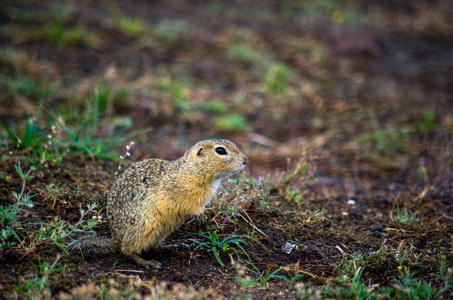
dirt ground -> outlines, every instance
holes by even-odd
[[[150,131],[133,138],[135,142],[123,162],[123,168],[144,158],[157,157],[174,160],[200,139],[225,137],[235,142],[250,159],[245,173],[226,182],[206,212],[210,224],[202,232],[217,232],[218,236],[241,235],[252,237],[239,256],[220,253],[224,266],[207,249],[197,248],[195,240],[202,240],[195,222],[187,222],[167,239],[167,243],[186,243],[192,247],[142,254],[163,263],[159,270],[140,267],[120,254],[92,258],[67,254],[53,243],[33,244],[41,225],[59,218],[67,224],[78,223],[81,209],[94,202],[100,205],[96,213],[89,213],[86,219],[101,220],[94,230],[101,236],[110,236],[103,205],[118,168],[118,158],[132,138],[114,151],[115,160],[91,157],[67,150],[60,163],[40,163],[24,187],[34,205],[21,210],[17,221],[30,227],[23,239],[28,247],[6,247],[0,250],[0,294],[2,298],[92,298],[219,299],[223,298],[284,299],[366,299],[353,283],[354,273],[362,271],[359,282],[378,298],[411,299],[408,281],[398,294],[386,294],[378,288],[395,285],[400,273],[407,268],[414,280],[430,284],[437,291],[447,282],[438,277],[442,259],[453,262],[453,175],[452,168],[453,130],[453,41],[452,4],[447,1],[344,1],[179,1],[87,1],[3,1],[0,16],[0,73],[0,121],[19,129],[30,116],[36,118],[42,97],[39,89],[46,89],[41,124],[54,124],[59,117],[68,127],[83,123],[83,112],[88,114],[93,90],[107,93],[95,134],[98,139],[121,135],[121,124],[130,122],[129,132],[150,127]],[[24,173],[39,160],[37,150],[13,148],[5,130],[0,129],[2,142],[0,150],[0,199],[3,208],[14,203],[13,192],[21,193],[22,181],[14,169],[20,163]],[[34,277],[43,278],[42,262],[57,266],[39,290],[28,285]],[[440,294],[417,298],[452,299],[451,287]],[[65,134],[44,126],[44,131],[64,140]],[[279,275],[260,285],[260,280],[280,268]],[[281,249],[287,242],[297,245],[289,254]],[[243,282],[256,277],[257,285]],[[16,54],[7,57],[5,48]]]

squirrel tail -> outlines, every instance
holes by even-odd
[[[79,250],[85,255],[91,256],[92,255],[96,255],[111,254],[115,252],[115,250],[112,239],[108,238],[99,237],[95,235],[88,235],[80,238],[71,242],[66,248],[67,251],[71,253],[75,253]]]

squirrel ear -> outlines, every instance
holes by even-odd
[[[203,149],[204,148],[200,148],[197,153],[197,155],[200,159],[203,155],[202,151]]]

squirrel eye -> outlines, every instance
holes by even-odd
[[[216,147],[215,150],[216,153],[220,155],[226,155],[227,153],[226,149],[222,147]]]

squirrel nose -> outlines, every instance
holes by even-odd
[[[244,155],[243,165],[246,165],[248,161],[248,158],[245,156]]]

